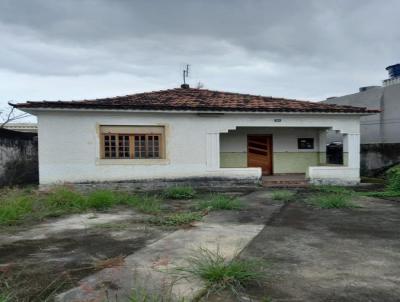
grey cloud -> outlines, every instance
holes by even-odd
[[[377,84],[385,77],[384,67],[399,60],[400,34],[397,13],[400,9],[400,2],[396,0],[381,1],[367,0],[348,1],[342,0],[285,0],[281,1],[231,0],[185,0],[134,1],[130,0],[71,0],[65,1],[43,0],[2,0],[0,4],[0,71],[11,73],[21,86],[25,85],[27,99],[32,95],[37,95],[33,82],[41,87],[43,97],[54,97],[53,89],[46,90],[46,79],[52,78],[52,84],[75,83],[79,87],[81,78],[85,76],[85,83],[101,83],[100,94],[114,93],[116,88],[126,91],[130,82],[126,79],[132,79],[132,91],[139,91],[143,88],[177,86],[180,80],[180,70],[185,62],[193,64],[192,82],[203,81],[208,88],[293,97],[319,99],[334,94],[341,94],[354,91],[360,85]],[[68,98],[82,93],[82,89],[75,89],[74,86],[58,88],[60,98]],[[125,87],[111,82],[109,87],[103,87],[104,76],[117,73]],[[0,97],[4,99],[13,97],[13,91],[0,89]],[[34,77],[35,81],[25,82],[26,76]]]

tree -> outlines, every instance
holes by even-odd
[[[31,116],[27,113],[21,112],[15,109],[15,107],[9,106],[0,111],[0,128],[4,128],[6,124],[20,119],[27,118],[25,117]]]

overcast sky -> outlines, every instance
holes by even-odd
[[[181,74],[185,63],[191,64],[190,85],[195,86],[200,81],[208,89],[240,92],[320,101],[326,97],[356,92],[360,86],[380,84],[387,77],[386,66],[400,61],[400,0],[394,0],[322,0],[281,0],[277,1],[227,0],[142,0],[0,0],[0,107],[10,101],[76,99],[102,97],[178,87],[182,83]]]

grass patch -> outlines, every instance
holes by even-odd
[[[176,269],[176,274],[182,278],[195,277],[203,280],[206,284],[208,293],[217,292],[226,289],[231,290],[235,295],[243,292],[246,286],[253,285],[259,285],[266,280],[266,275],[265,271],[268,266],[266,262],[258,259],[241,259],[235,256],[232,260],[228,260],[217,250],[216,252],[201,248],[192,257],[188,259],[188,265],[184,267],[180,267]]]
[[[201,220],[203,216],[201,213],[197,212],[184,212],[180,213],[177,213],[169,215],[152,217],[148,220],[148,222],[156,225],[171,226],[177,226],[188,225],[196,221],[200,221]]]
[[[210,210],[208,211],[217,210],[239,210],[243,208],[244,207],[243,203],[236,198],[230,196],[219,194],[215,194],[208,196],[206,199],[202,200],[197,204],[197,208],[201,210]]]
[[[271,198],[274,200],[288,202],[293,200],[295,196],[295,192],[287,190],[275,190],[277,191],[273,191],[272,194]]]
[[[9,295],[3,294],[0,293],[0,302],[11,302],[11,299]]]
[[[317,193],[307,199],[307,202],[311,204],[320,208],[326,209],[345,208],[354,208],[359,207],[351,201],[356,196],[357,196],[356,192],[350,189],[345,187],[326,185],[321,185],[319,186],[313,186],[311,189]]]
[[[361,195],[370,197],[385,198],[396,197],[400,197],[400,191],[381,191],[379,192],[365,192],[361,193]]]
[[[325,185],[315,185],[310,188],[314,191],[316,191],[322,193],[331,193],[342,194],[351,195],[355,193],[354,191],[348,188],[339,186]]]
[[[94,208],[92,209],[102,210],[107,209],[111,207],[116,204],[120,204],[121,202],[116,193],[113,192],[108,190],[97,190],[99,191],[94,191],[89,194],[84,202],[85,203],[86,202],[88,208]]]
[[[190,199],[196,196],[196,192],[192,187],[188,186],[174,186],[166,189],[163,191],[165,197],[171,199]]]
[[[156,214],[161,211],[161,201],[158,196],[148,195],[134,195],[116,191],[108,190],[100,190],[94,191],[88,194],[82,194],[64,186],[58,186],[47,192],[38,192],[32,189],[4,189],[0,190],[0,225],[10,225],[19,223],[25,220],[40,220],[46,217],[55,217],[68,214],[85,212],[91,210],[105,210],[114,206],[121,205],[126,205],[132,207],[141,212],[145,213]]]
[[[156,214],[160,212],[161,210],[161,201],[159,197],[154,195],[142,195],[140,196],[136,195],[132,195],[127,197],[123,203],[133,207],[139,211],[149,214]]]
[[[0,197],[0,224],[14,223],[24,218],[32,212],[34,205],[34,198],[29,193],[29,191],[21,191],[13,189],[6,189],[2,191]]]
[[[60,209],[63,208],[67,209],[74,208],[80,209],[82,208],[86,208],[87,206],[85,199],[81,194],[66,187],[56,187],[48,193],[42,196],[46,201],[49,207]]]
[[[351,195],[346,194],[330,193],[320,193],[315,195],[314,195],[307,199],[307,202],[318,207],[323,209],[344,208],[353,208],[357,207],[351,200]]]

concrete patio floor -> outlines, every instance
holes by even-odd
[[[270,261],[269,281],[261,286],[248,289],[249,301],[262,301],[267,298],[274,302],[400,302],[400,202],[364,197],[357,199],[359,208],[349,209],[318,209],[307,205],[300,201],[291,203],[282,208],[280,212],[273,215],[263,230],[244,250],[240,256],[246,258],[256,257]],[[227,291],[220,296],[209,297],[208,301],[237,301],[236,297],[231,297]]]

